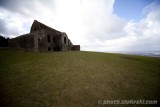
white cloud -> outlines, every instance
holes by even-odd
[[[104,42],[96,42],[96,45],[92,45],[91,48],[88,44],[85,48],[94,51],[131,51],[160,51],[160,29],[160,18],[159,20],[160,14],[160,8],[152,8],[152,10],[147,13],[146,18],[143,19],[138,22],[130,21],[125,24],[125,26],[119,26],[120,31],[114,31],[118,34],[119,32],[119,38],[105,39],[104,38]],[[105,33],[111,35],[113,35],[109,32]],[[152,6],[156,7],[158,6],[154,6],[152,3]],[[120,28],[121,27],[123,28]]]
[[[15,0],[13,4],[13,0],[9,0],[8,2],[1,3],[0,8],[0,21],[3,25],[0,30],[0,34],[8,36],[13,37],[26,33],[30,31],[30,27],[34,19],[35,19],[43,23],[63,32],[66,32],[74,44],[81,44],[82,50],[103,51],[111,51],[134,50],[159,50],[160,44],[157,42],[160,41],[160,19],[159,21],[160,14],[160,10],[158,6],[154,3],[150,5],[145,7],[143,11],[147,16],[143,19],[138,22],[128,21],[116,15],[113,11],[114,0],[46,0],[48,1],[41,0],[27,1]]]

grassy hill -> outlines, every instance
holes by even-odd
[[[133,99],[137,100],[141,99],[150,100],[160,100],[160,58],[127,55],[106,53],[86,52],[71,51],[67,52],[38,53],[18,51],[9,49],[0,49],[0,95],[1,105],[9,107],[89,107],[104,106],[98,104],[99,101],[104,100],[129,100]]]

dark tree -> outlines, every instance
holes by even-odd
[[[8,44],[9,38],[6,38],[0,35],[0,47],[8,47]]]

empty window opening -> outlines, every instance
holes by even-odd
[[[57,51],[60,51],[60,47],[57,47]]]
[[[56,48],[53,48],[54,51],[57,51]]]
[[[53,37],[53,43],[55,43],[55,37]]]
[[[66,37],[64,37],[64,44],[66,44]]]
[[[35,27],[34,30],[35,31],[38,29]]]
[[[48,51],[51,51],[51,49],[52,48],[48,47]]]
[[[38,38],[38,44],[40,42],[40,38]]]
[[[47,39],[50,44],[50,35],[47,35]]]

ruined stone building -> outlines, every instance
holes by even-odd
[[[31,27],[30,33],[19,36],[10,40],[9,43],[10,47],[14,49],[17,49],[30,51],[41,52],[54,51],[58,51],[75,50],[80,50],[80,45],[73,45],[71,41],[68,37],[66,33],[58,31],[41,23],[36,20],[35,19]]]

